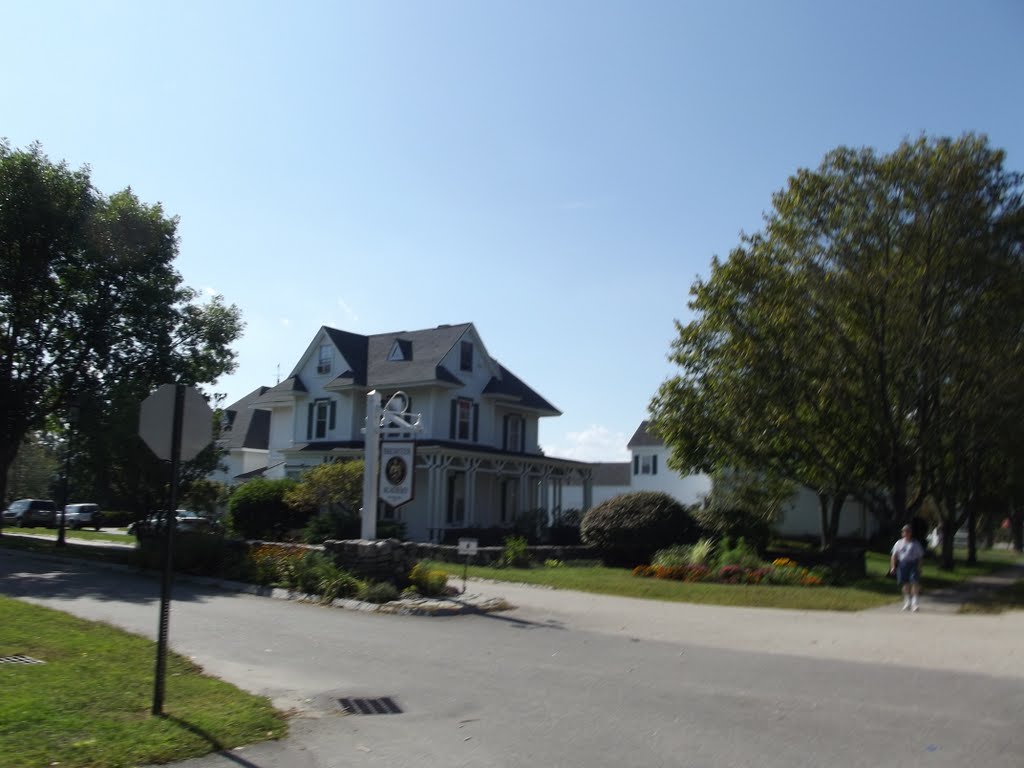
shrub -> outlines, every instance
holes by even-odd
[[[382,539],[396,539],[404,541],[406,537],[406,522],[397,520],[378,520],[376,528],[377,538]]]
[[[302,541],[311,544],[320,544],[329,539],[339,540],[356,539],[360,537],[361,529],[361,521],[359,515],[341,507],[333,506],[325,512],[313,515],[303,530]]]
[[[526,538],[519,536],[511,536],[504,539],[504,548],[499,563],[500,567],[516,567],[523,568],[530,566],[530,559],[527,548],[527,542]]]
[[[747,543],[744,538],[740,537],[732,545],[726,544],[720,550],[716,559],[716,563],[720,570],[723,566],[736,566],[746,569],[755,569],[761,567],[763,563],[756,549]]]
[[[232,493],[228,505],[229,515],[228,522],[231,529],[243,537],[250,539],[266,538],[280,539],[287,531],[303,527],[310,515],[308,511],[298,510],[289,507],[284,500],[285,494],[295,485],[295,481],[287,479],[272,480],[258,478],[242,484]]]
[[[609,564],[631,565],[648,561],[654,552],[669,545],[695,542],[697,530],[688,509],[668,494],[660,492],[641,491],[622,494],[593,507],[585,515],[581,525],[581,534],[584,543],[595,547]]]
[[[446,571],[432,568],[430,563],[426,561],[421,561],[414,566],[409,575],[409,583],[423,596],[439,596],[445,594],[447,587],[447,581],[448,575]]]
[[[703,530],[713,533],[716,537],[732,539],[742,537],[760,547],[766,546],[770,538],[772,525],[780,518],[783,505],[796,490],[791,483],[756,472],[740,469],[714,471],[712,490],[703,503],[694,509],[693,516]]]
[[[358,598],[366,602],[382,604],[399,599],[399,591],[391,582],[367,583],[358,594]]]
[[[690,562],[691,545],[673,545],[673,546],[659,550],[655,554],[651,560],[651,566],[671,567],[687,566]]]

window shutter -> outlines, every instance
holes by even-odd
[[[652,455],[652,476],[657,474],[657,454]]]
[[[524,417],[518,417],[520,422],[519,445],[519,451],[523,454],[525,451],[525,434],[526,422]]]
[[[457,400],[452,400],[450,404],[450,433],[449,435],[450,439],[455,439],[456,435],[457,409]]]
[[[307,421],[307,440],[312,438],[312,434],[314,414],[314,404],[309,402],[308,406]]]
[[[509,444],[509,421],[510,417],[507,413],[503,418],[503,428],[502,447],[506,450],[510,450],[513,448]]]
[[[634,455],[633,462],[633,475],[639,475],[640,459],[638,455]]]
[[[472,438],[473,442],[478,442],[478,426],[479,404],[474,402],[472,410]]]

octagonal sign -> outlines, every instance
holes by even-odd
[[[139,434],[158,458],[165,460],[172,460],[172,445],[176,384],[164,384],[143,401],[140,408]],[[212,442],[212,411],[201,393],[193,387],[184,387],[180,459],[186,461],[191,459]]]

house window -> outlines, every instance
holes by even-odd
[[[508,451],[521,452],[525,451],[525,427],[524,420],[521,416],[515,415],[506,415],[504,427],[504,449]]]
[[[322,399],[309,404],[307,423],[307,439],[323,439],[327,437],[328,431],[335,429],[336,413],[336,403],[332,400]]]
[[[327,344],[323,344],[319,346],[317,369],[317,374],[324,375],[331,373],[333,358],[333,353],[331,345]]]
[[[459,398],[451,401],[450,425],[449,434],[450,439],[478,441],[478,404],[467,398]]]
[[[460,348],[460,370],[472,372],[473,368],[473,344],[468,341],[462,341]]]
[[[640,457],[640,474],[647,475],[655,475],[657,472],[657,455],[645,455]]]

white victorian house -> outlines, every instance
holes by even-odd
[[[409,397],[408,413],[421,415],[422,432],[403,436],[416,442],[413,500],[397,509],[381,504],[380,519],[399,519],[406,524],[406,538],[415,541],[439,541],[449,528],[509,526],[521,512],[540,510],[555,519],[563,509],[563,487],[573,481],[581,490],[581,502],[590,507],[591,464],[544,456],[538,444],[539,419],[561,415],[559,411],[489,354],[474,326],[470,323],[365,336],[322,326],[285,380],[231,407],[267,413],[268,431],[263,477],[300,477],[303,472],[322,463],[363,458],[367,394],[376,389],[385,401],[398,390]]]

